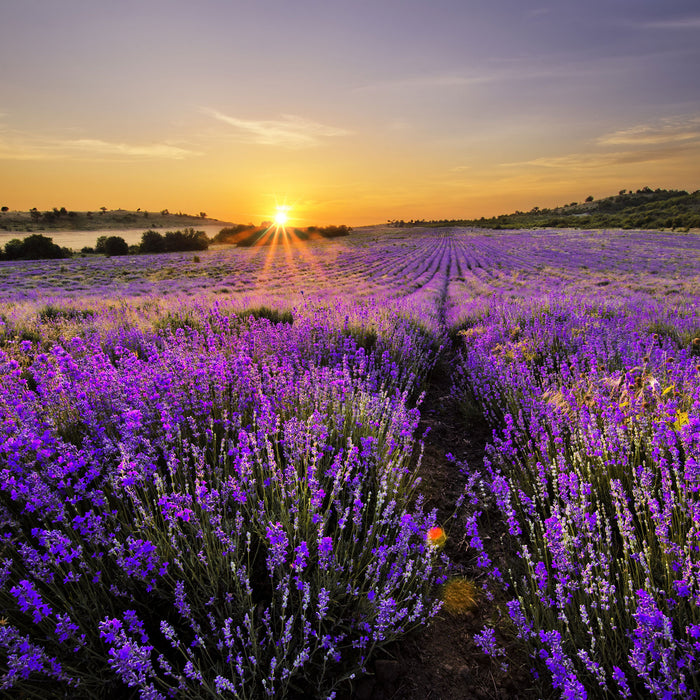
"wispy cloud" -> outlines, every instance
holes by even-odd
[[[374,82],[356,87],[353,92],[406,91],[465,88],[502,83],[533,81],[569,80],[599,74],[599,63],[595,64],[590,61],[578,63],[545,64],[524,57],[500,59],[496,61],[485,61],[481,67],[437,73],[411,76]],[[609,66],[610,60],[603,58],[602,60]]]
[[[635,125],[605,134],[592,141],[590,150],[560,155],[541,157],[519,162],[501,163],[502,167],[532,166],[550,169],[573,170],[590,170],[608,168],[612,166],[662,162],[680,158],[687,160],[698,157],[700,153],[700,116],[691,115],[663,119],[652,123]]]
[[[624,145],[637,146],[660,145],[700,139],[700,117],[687,117],[683,118],[667,119],[656,123],[637,125],[630,128],[619,130],[601,137],[596,141],[601,145]]]
[[[234,128],[238,136],[242,140],[263,145],[278,146],[294,149],[310,147],[320,144],[323,137],[332,137],[348,135],[352,133],[344,129],[319,123],[294,115],[282,115],[280,119],[274,120],[251,120],[230,116],[215,110],[206,109],[206,112],[218,120]]]
[[[165,142],[161,143],[136,144],[88,138],[80,139],[66,139],[42,136],[18,130],[4,128],[0,124],[0,160],[50,160],[77,156],[92,159],[114,158],[143,159],[149,158],[164,159],[180,159],[199,154],[199,152]]]
[[[356,92],[387,90],[400,90],[405,89],[412,90],[438,88],[452,88],[483,84],[491,82],[495,79],[491,74],[471,75],[452,73],[431,75],[422,75],[392,80],[380,81],[357,87]]]
[[[574,170],[591,170],[608,168],[612,166],[659,162],[688,155],[687,147],[681,146],[670,146],[663,148],[621,151],[605,153],[573,153],[560,156],[542,157],[529,160],[509,163],[502,163],[501,167],[514,167],[533,166],[551,169]]]
[[[142,158],[181,159],[193,155],[198,155],[198,152],[165,143],[156,143],[139,145],[134,144],[111,142],[98,139],[78,139],[57,142],[56,147],[63,149],[74,150],[94,155],[105,155],[128,156]]]
[[[644,22],[637,25],[645,29],[674,30],[700,30],[700,15],[681,18]]]

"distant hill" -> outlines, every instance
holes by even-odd
[[[622,190],[616,195],[596,200],[591,197],[580,203],[574,202],[550,209],[535,207],[527,212],[518,211],[489,218],[427,221],[421,220],[390,222],[394,225],[423,226],[467,226],[496,229],[549,228],[574,228],[597,229],[609,228],[636,229],[661,229],[682,230],[700,227],[700,190],[691,193],[681,190],[667,190],[645,187],[634,192]]]
[[[224,226],[231,223],[207,217],[203,211],[199,216],[182,213],[171,213],[166,209],[156,212],[141,210],[132,211],[120,209],[110,210],[103,208],[93,211],[82,212],[70,211],[63,207],[56,207],[51,210],[41,211],[36,208],[26,212],[14,211],[0,211],[0,230],[26,232],[72,230],[95,230],[174,228],[200,226],[204,224],[220,224]]]

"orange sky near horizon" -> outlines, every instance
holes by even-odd
[[[183,211],[246,224],[272,218],[277,204],[287,204],[291,225],[372,224],[392,219],[473,218],[555,205],[642,188],[700,189],[700,13],[691,0],[639,4],[632,15],[625,0],[597,0],[585,6],[543,0],[539,2],[449,0],[335,4],[318,0],[242,2],[165,0],[110,2],[27,0],[4,7],[6,36],[0,47],[4,78],[0,104],[0,204],[15,210],[65,208],[74,210],[131,209]]]

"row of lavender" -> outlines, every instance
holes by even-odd
[[[490,573],[507,589],[509,617],[531,652],[540,673],[565,697],[694,697],[700,689],[700,339],[700,315],[697,297],[673,306],[639,298],[632,302],[592,300],[575,295],[543,303],[521,302],[494,307],[461,332],[465,350],[456,372],[459,399],[466,410],[482,409],[495,429],[486,464],[489,499],[503,517],[508,549],[516,555],[502,572],[494,563]],[[483,549],[477,509],[468,522],[471,547]],[[492,631],[483,635],[482,645],[499,655]]]
[[[71,312],[6,326],[0,357],[0,534],[0,648],[3,691],[29,696],[123,697],[127,686],[143,697],[332,697],[344,680],[363,670],[374,650],[426,621],[434,612],[433,596],[440,554],[425,538],[435,518],[414,504],[417,410],[411,406],[428,366],[430,338],[413,323],[355,309],[354,321],[312,309],[276,324],[260,313],[245,316],[222,306],[171,313],[159,330],[140,328],[119,312],[82,316]]]

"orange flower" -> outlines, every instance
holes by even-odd
[[[427,534],[427,539],[428,543],[440,548],[445,545],[446,539],[446,535],[444,529],[438,526],[435,526],[430,529]]]

